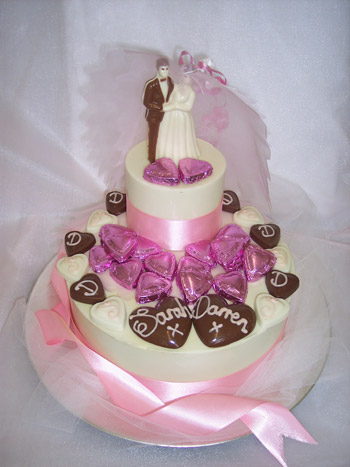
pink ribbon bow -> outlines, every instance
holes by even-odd
[[[193,56],[187,51],[182,51],[179,58],[179,66],[184,69],[185,73],[190,73],[196,71],[194,70],[199,70],[203,72],[207,72],[211,76],[218,80],[221,84],[226,85],[227,81],[224,75],[219,71],[213,68],[209,64],[210,60],[199,60],[197,66],[194,62]],[[186,57],[190,60],[185,63],[184,57]]]
[[[36,314],[47,345],[53,345],[68,341],[75,343],[84,357],[101,381],[114,404],[118,407],[142,418],[146,421],[155,423],[160,426],[193,436],[211,435],[224,429],[229,429],[236,421],[241,420],[281,464],[286,467],[283,451],[283,435],[307,443],[316,444],[316,442],[287,408],[279,404],[216,392],[212,382],[201,382],[201,392],[195,392],[197,383],[166,383],[152,380],[151,389],[145,384],[144,380],[129,373],[102,357],[87,346],[71,319],[68,293],[65,281],[58,273],[55,266],[52,277],[52,283],[61,301],[53,310],[37,310]],[[224,378],[215,380],[219,388]],[[204,391],[207,384],[207,392]]]

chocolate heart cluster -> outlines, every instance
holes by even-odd
[[[271,296],[281,299],[288,298],[299,286],[299,278],[290,272],[290,255],[287,249],[280,244],[280,228],[275,224],[255,224],[250,227],[249,235],[237,224],[226,224],[212,240],[205,240],[188,245],[185,249],[185,255],[177,264],[174,254],[161,248],[154,242],[138,235],[131,229],[120,226],[114,216],[125,212],[126,200],[125,194],[115,191],[107,194],[106,201],[107,211],[98,212],[98,218],[106,222],[111,222],[99,227],[100,245],[96,245],[96,237],[91,233],[73,231],[66,233],[65,242],[68,263],[62,266],[73,278],[75,265],[69,263],[76,258],[81,262],[86,258],[82,253],[89,251],[89,264],[94,273],[86,274],[71,285],[70,294],[74,300],[94,305],[106,299],[103,286],[98,274],[108,271],[115,282],[127,289],[135,289],[135,298],[138,303],[159,302],[155,308],[147,307],[138,308],[130,316],[130,325],[137,334],[144,339],[165,347],[178,348],[186,341],[192,322],[201,340],[209,347],[222,346],[242,338],[255,328],[255,312],[245,305],[249,282],[254,282],[265,276],[266,287]],[[241,210],[237,195],[231,191],[224,191],[223,209],[236,215],[244,213],[259,219],[252,207]],[[182,295],[182,300],[170,296],[174,277]],[[213,276],[212,271],[219,264],[225,272]],[[147,334],[151,322],[158,330]],[[212,287],[216,294],[208,294]]]
[[[193,324],[199,338],[207,347],[221,347],[237,341],[249,335],[254,329],[256,322],[255,312],[248,306],[240,304],[228,304],[221,296],[210,294],[199,298],[191,311],[184,301],[174,297],[168,297],[160,302],[155,308],[147,307],[140,307],[133,311],[129,318],[129,324],[134,333],[147,342],[166,348],[180,348],[185,344]]]
[[[221,229],[213,240],[206,240],[188,245],[185,250],[187,256],[180,258],[176,280],[186,302],[193,303],[209,291],[212,286],[217,294],[231,301],[238,303],[244,303],[247,293],[247,283],[256,281],[272,270],[276,262],[276,256],[271,252],[251,243],[251,237],[239,226],[235,224],[228,224]],[[226,272],[213,277],[211,271],[218,263]]]
[[[157,160],[145,168],[144,173],[144,179],[152,183],[169,186],[178,185],[182,181],[183,183],[190,184],[194,183],[210,176],[213,171],[213,167],[209,162],[191,158],[185,158],[179,161],[179,165],[178,166],[169,158],[164,157]]]
[[[90,243],[92,247],[89,252],[89,263],[92,270],[96,273],[103,273],[109,269],[110,275],[117,283],[127,289],[132,289],[136,287],[136,299],[140,304],[161,299],[169,295],[171,290],[171,285],[176,269],[176,258],[171,252],[164,251],[155,243],[143,237],[139,236],[132,230],[116,224],[106,224],[101,227],[99,234],[101,245],[94,245],[96,239],[92,234],[79,232],[72,232],[66,235],[66,246],[67,254],[71,247],[69,242],[73,234],[76,239],[83,239],[93,237],[94,241]],[[77,254],[85,251],[87,241],[76,242],[74,253]],[[91,299],[86,299],[84,294],[77,295],[73,291],[74,299],[84,302],[89,303]],[[82,250],[78,249],[81,244]],[[79,284],[73,284],[75,287]]]
[[[139,236],[133,230],[114,224],[105,224],[100,230],[101,245],[94,245],[89,252],[90,269],[99,274],[109,269],[111,277],[120,285],[128,289],[136,288],[136,300],[140,303],[145,303],[163,298],[171,293],[173,280],[176,272],[176,281],[186,303],[193,303],[210,290],[212,286],[217,294],[236,303],[244,303],[247,292],[247,281],[255,282],[272,271],[277,259],[274,253],[250,242],[252,238],[237,225],[231,223],[223,227],[212,241],[206,240],[188,245],[185,250],[186,256],[182,257],[177,265],[175,257],[171,252],[164,251],[154,242]],[[280,271],[276,279],[276,273],[267,276],[268,286],[271,294],[279,298],[287,298],[295,289],[297,282],[296,276]],[[279,240],[279,227],[273,224],[254,225],[251,229],[256,241],[266,246],[274,246]],[[66,251],[71,251],[73,239],[75,254],[84,251],[88,243],[93,244],[92,239],[93,235],[75,231],[66,235]],[[213,276],[211,270],[219,263],[227,272]]]

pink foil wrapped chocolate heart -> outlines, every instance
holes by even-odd
[[[219,264],[220,264],[226,269],[233,267],[242,255],[244,250],[245,244],[242,240],[224,236],[216,238],[211,242],[211,246],[214,256]]]
[[[153,272],[167,279],[172,281],[174,277],[176,269],[176,260],[175,255],[169,252],[165,251],[160,253],[149,256],[145,259],[144,264],[146,270]]]
[[[212,268],[216,267],[216,263],[211,247],[211,240],[204,240],[198,242],[187,245],[185,249],[186,254],[204,263],[212,269]]]
[[[100,232],[101,242],[106,251],[118,262],[124,262],[133,255],[137,247],[138,242],[136,237],[136,233],[130,229],[122,227],[118,225],[113,225],[107,224],[101,228]]]
[[[179,172],[177,167],[175,163],[169,158],[165,158],[156,159],[156,161],[146,167],[143,174],[144,179],[152,183],[157,184],[171,186],[177,185],[180,183]]]
[[[214,255],[218,263],[222,265],[227,271],[240,269],[242,265],[242,260],[241,260],[245,246],[251,241],[249,235],[244,232],[242,228],[234,224],[228,224],[221,229],[211,243],[211,247]]]
[[[110,268],[110,274],[113,279],[119,284],[123,287],[127,289],[132,289],[136,287],[138,279],[141,273],[142,269],[142,264],[141,260],[137,259],[132,259],[128,261],[123,263],[113,262]]]
[[[252,281],[253,282],[258,280],[269,272],[274,266],[276,262],[276,257],[269,251],[262,248],[258,246],[252,245],[248,245],[245,250],[243,257],[243,261],[244,271],[248,281]]]
[[[157,274],[150,272],[144,272],[140,277],[136,289],[135,296],[137,303],[145,303],[154,301],[162,299],[168,296],[171,292],[172,286],[170,281],[157,275]]]
[[[126,234],[132,236],[137,237],[137,236],[136,232],[131,229],[130,228],[119,225],[113,224],[106,224],[101,227],[99,234],[100,237],[102,242],[103,242],[105,238],[110,237],[116,235],[122,235]]]
[[[243,272],[244,268],[243,263],[243,257],[244,249],[241,254],[235,257],[231,262],[224,266],[224,269],[228,272],[235,271],[239,271]]]
[[[89,252],[89,263],[92,270],[97,273],[101,273],[105,272],[109,268],[113,261],[113,259],[109,253],[107,253],[102,245],[98,245],[93,247]]]
[[[133,255],[133,257],[143,260],[147,257],[151,255],[153,255],[162,252],[162,251],[161,247],[154,242],[144,237],[140,236],[137,237],[138,242],[137,247]]]
[[[240,272],[233,271],[215,276],[213,286],[216,293],[221,296],[229,300],[236,302],[244,303],[247,295],[247,280],[245,276]]]
[[[218,233],[215,238],[225,237],[229,237],[243,242],[245,245],[249,244],[250,240],[250,236],[239,226],[235,224],[228,224],[223,227],[222,227]]]
[[[178,265],[178,269],[176,277],[176,281],[181,291],[186,302],[190,303],[195,301],[202,295],[207,293],[211,288],[213,280],[213,276],[211,275],[209,267],[203,263],[189,256],[181,258]]]
[[[179,171],[180,177],[183,182],[187,184],[191,184],[198,181],[208,177],[212,174],[213,170],[212,166],[209,162],[197,159],[189,158],[184,158],[179,161]]]

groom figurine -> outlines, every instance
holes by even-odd
[[[155,161],[157,141],[159,131],[159,127],[164,115],[163,108],[163,104],[168,101],[174,87],[173,81],[169,76],[169,61],[165,58],[161,58],[157,60],[156,65],[158,71],[156,77],[148,81],[145,86],[143,99],[143,103],[146,108],[146,119],[149,125],[148,146],[148,159],[151,164]]]

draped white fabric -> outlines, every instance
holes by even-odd
[[[349,2],[337,0],[303,1],[213,1],[87,0],[1,0],[0,5],[0,100],[1,248],[0,371],[0,464],[5,467],[17,465],[44,466],[78,465],[93,466],[124,465],[149,465],[272,465],[278,465],[253,437],[203,449],[177,450],[136,444],[101,432],[85,424],[66,411],[47,393],[30,364],[23,341],[21,301],[14,306],[16,298],[27,298],[39,274],[58,249],[67,225],[83,210],[100,203],[114,171],[114,185],[123,188],[121,145],[145,137],[147,132],[141,100],[136,100],[140,110],[136,122],[128,122],[128,97],[122,100],[114,80],[120,65],[115,59],[116,46],[123,46],[164,54],[175,60],[183,48],[197,57],[210,57],[232,86],[263,118],[271,151],[270,172],[271,216],[285,231],[301,266],[307,264],[327,302],[332,324],[332,338],[329,359],[316,386],[293,412],[320,444],[316,447],[285,440],[285,451],[289,465],[327,466],[347,464],[349,451],[349,341],[350,325],[348,301],[349,251],[349,30]],[[140,64],[139,68],[124,77],[137,94],[139,84],[152,77],[153,71]],[[126,126],[131,128],[127,134],[120,132]]]

